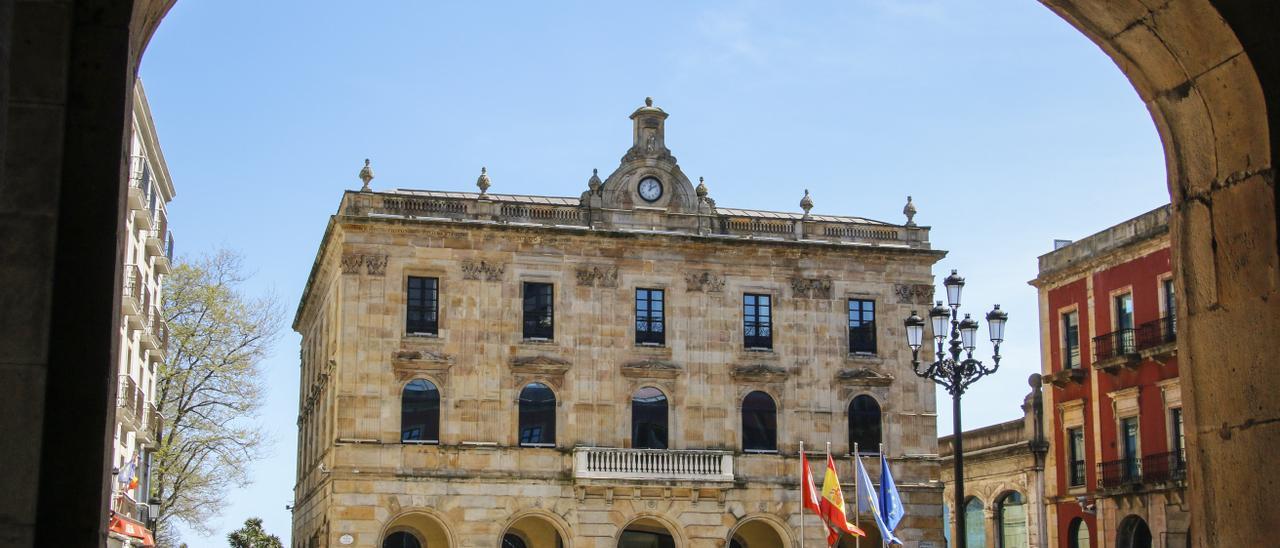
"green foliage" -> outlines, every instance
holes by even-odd
[[[231,548],[283,548],[281,540],[276,535],[269,535],[263,530],[261,518],[253,517],[246,520],[243,527],[233,532],[228,535],[229,544]]]
[[[261,456],[267,442],[255,419],[263,400],[264,383],[258,365],[266,356],[282,324],[282,309],[274,296],[248,297],[240,291],[245,278],[239,255],[225,250],[191,260],[181,259],[164,282],[164,312],[171,330],[167,358],[158,369],[156,398],[165,418],[152,468],[152,496],[161,502],[156,535],[161,545],[176,545],[175,519],[200,533],[211,534],[208,521],[224,506],[227,489],[248,484],[247,465]]]

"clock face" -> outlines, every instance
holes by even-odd
[[[640,181],[638,188],[638,192],[643,199],[649,202],[655,202],[662,196],[663,192],[662,183],[657,179],[653,177],[646,177]]]

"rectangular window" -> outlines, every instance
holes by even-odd
[[[552,340],[554,337],[553,285],[548,283],[525,282],[523,286],[523,335],[525,339]]]
[[[1129,481],[1137,480],[1139,471],[1138,466],[1138,423],[1136,417],[1129,417],[1121,420],[1120,428],[1122,439],[1122,455],[1124,463],[1124,467],[1125,479]]]
[[[637,344],[661,345],[665,344],[665,307],[664,290],[658,289],[637,288],[635,301],[636,323],[635,339]]]
[[[1071,486],[1083,486],[1085,483],[1085,450],[1083,429],[1079,428],[1071,428],[1067,430],[1067,436],[1069,440],[1069,480]]]
[[[1170,408],[1170,426],[1172,447],[1172,451],[1175,455],[1175,462],[1180,468],[1185,462],[1185,441],[1183,420],[1181,408]]]
[[[1129,354],[1135,351],[1133,330],[1134,326],[1133,305],[1133,298],[1131,292],[1114,297],[1114,311],[1116,320],[1115,345],[1118,354]]]
[[[877,348],[875,318],[875,305],[873,300],[848,299],[849,353],[863,353],[876,354]]]
[[[1164,325],[1167,338],[1171,338],[1176,332],[1176,306],[1173,278],[1163,280],[1162,284],[1164,293],[1165,307],[1165,314]]]
[[[1062,325],[1064,341],[1064,369],[1073,369],[1081,367],[1078,313],[1076,310],[1062,315]]]
[[[407,283],[406,316],[406,333],[411,334],[427,334],[434,335],[438,334],[438,278],[409,276]]]
[[[772,349],[771,300],[771,295],[744,293],[743,308],[744,338],[744,347],[751,349]]]

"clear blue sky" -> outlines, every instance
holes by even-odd
[[[690,177],[703,176],[720,206],[795,210],[805,188],[811,189],[817,212],[856,215],[899,222],[906,195],[914,195],[920,224],[931,225],[933,246],[950,252],[935,273],[955,268],[968,278],[966,300],[972,312],[983,312],[997,301],[1011,314],[1003,367],[997,375],[978,384],[966,398],[965,425],[970,428],[1017,417],[1028,375],[1039,369],[1036,294],[1027,284],[1054,238],[1076,239],[1168,202],[1162,150],[1150,116],[1117,67],[1089,41],[1034,0],[869,0],[811,3],[800,9],[784,2],[525,2],[483,7],[479,2],[180,1],[167,16],[146,53],[141,70],[178,195],[170,210],[180,253],[193,254],[224,246],[241,251],[255,272],[251,290],[277,292],[293,312],[325,226],[344,189],[358,188],[357,171],[369,156],[377,173],[373,186],[472,190],[480,166],[489,166],[494,192],[578,196],[594,168],[611,172],[630,142],[628,114],[649,94],[669,113],[667,142]],[[298,336],[286,328],[274,354],[264,365],[270,386],[262,420],[275,442],[271,457],[252,467],[253,486],[232,493],[216,536],[187,538],[192,548],[226,546],[225,534],[248,516],[261,516],[269,530],[288,540],[294,468]],[[945,399],[938,418],[941,433],[951,432]]]

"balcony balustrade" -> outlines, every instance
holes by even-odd
[[[142,306],[143,295],[146,291],[145,279],[141,270],[137,265],[125,265],[123,275],[123,288],[121,304],[122,313],[126,316],[140,316],[143,312]]]
[[[143,209],[147,201],[146,197],[150,183],[150,172],[145,155],[132,155],[130,159],[130,168],[128,182],[128,205],[130,210],[136,210]]]
[[[598,479],[644,481],[666,481],[681,480],[705,482],[730,482],[734,480],[732,452],[704,450],[629,449],[619,448],[578,448],[574,450],[575,479]]]
[[[1142,483],[1142,469],[1138,458],[1108,461],[1100,464],[1099,484],[1101,488],[1110,489]]]
[[[1143,481],[1150,483],[1179,482],[1186,480],[1186,463],[1181,452],[1166,452],[1143,457],[1142,467]]]
[[[1151,321],[1141,324],[1135,328],[1125,328],[1093,338],[1094,356],[1093,366],[1113,372],[1122,365],[1137,365],[1144,356],[1172,354],[1176,340],[1176,319],[1171,316]]]

